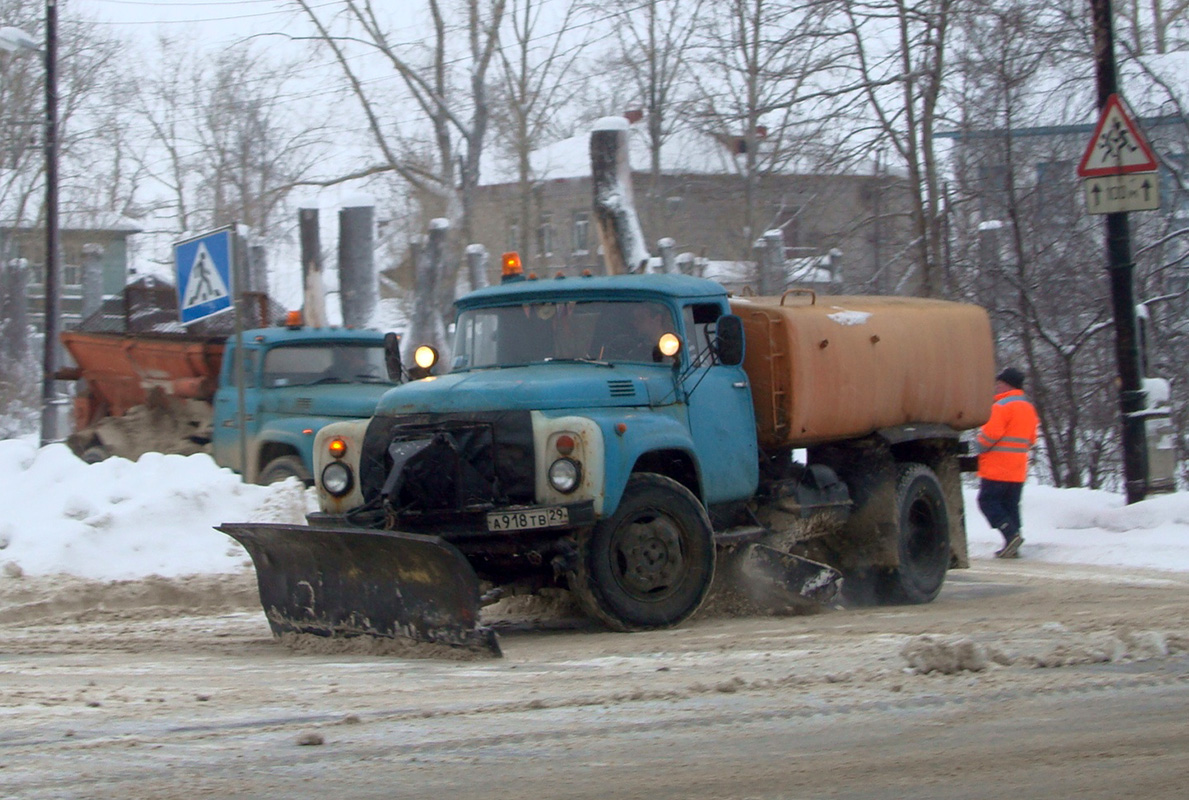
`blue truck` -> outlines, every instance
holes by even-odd
[[[297,323],[249,330],[241,334],[243,385],[239,385],[235,337],[199,337],[182,334],[78,332],[63,333],[63,340],[79,367],[69,376],[80,380],[75,402],[75,430],[66,443],[85,460],[95,461],[115,455],[133,459],[148,451],[185,454],[208,452],[219,465],[231,468],[250,481],[267,484],[292,477],[312,484],[314,435],[327,423],[371,414],[379,398],[394,385],[386,361],[385,340],[396,335],[361,329],[307,327]]]
[[[993,353],[988,315],[975,305],[912,298],[819,297],[810,292],[787,292],[779,297],[733,297],[714,281],[680,275],[635,274],[505,282],[457,299],[451,352],[420,348],[416,355],[421,377],[387,390],[367,417],[325,425],[314,440],[314,472],[321,508],[303,525],[225,524],[219,528],[243,543],[255,562],[262,603],[275,633],[396,636],[498,650],[494,635],[479,622],[480,607],[510,594],[566,588],[591,617],[616,631],[676,626],[698,611],[718,577],[747,589],[784,582],[795,598],[829,601],[842,585],[851,597],[887,602],[929,602],[940,592],[948,568],[967,564],[960,473],[964,465],[961,431],[985,422],[992,397]]]

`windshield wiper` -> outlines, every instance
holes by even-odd
[[[605,361],[587,358],[554,358],[550,357],[542,360],[547,363],[583,363],[614,368],[614,363]]]

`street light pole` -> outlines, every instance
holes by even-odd
[[[57,0],[46,0],[45,83],[45,126],[44,145],[46,188],[45,226],[44,329],[41,435],[41,446],[58,440],[58,415],[55,376],[58,366],[60,293],[59,288],[59,258],[60,254],[58,202],[57,101],[56,61],[57,41]]]

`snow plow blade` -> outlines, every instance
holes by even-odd
[[[294,633],[333,637],[368,636],[409,639],[501,654],[495,631],[478,625],[480,590],[477,576],[461,552],[438,537],[400,532],[246,523],[217,526],[247,549],[255,566],[261,603],[274,635]]]
[[[755,604],[772,611],[801,611],[829,606],[839,596],[842,580],[841,572],[831,567],[757,542],[739,546],[725,560],[736,588]]]

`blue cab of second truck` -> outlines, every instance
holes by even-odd
[[[396,383],[387,376],[384,357],[384,333],[372,330],[335,328],[276,327],[246,331],[242,334],[243,414],[239,414],[241,390],[238,379],[235,337],[228,339],[214,401],[213,458],[220,464],[243,474],[246,480],[265,483],[292,476],[308,482],[313,476],[313,446],[316,433],[334,421],[371,416],[380,397]]]

